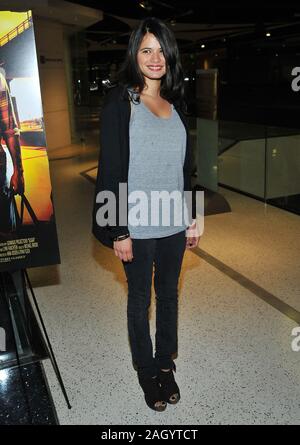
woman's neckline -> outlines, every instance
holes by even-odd
[[[143,101],[140,96],[140,102],[149,113],[156,118],[161,120],[165,120],[167,121],[171,119],[173,115],[173,106],[174,105],[170,104],[171,112],[169,117],[162,117],[157,115],[153,112],[150,109]]]

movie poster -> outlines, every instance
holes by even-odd
[[[6,271],[37,266],[56,264],[60,262],[49,171],[37,60],[32,17],[31,12],[18,13],[14,12],[0,11],[0,271]]]

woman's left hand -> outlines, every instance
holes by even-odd
[[[187,249],[191,249],[197,246],[200,239],[200,237],[198,234],[196,220],[186,231],[186,247]]]

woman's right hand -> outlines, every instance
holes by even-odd
[[[127,261],[131,262],[133,258],[132,247],[132,241],[130,237],[120,241],[114,241],[113,246],[115,254],[119,259],[123,261]]]

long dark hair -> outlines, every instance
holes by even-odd
[[[156,37],[160,44],[166,61],[166,73],[161,80],[160,96],[172,103],[177,102],[182,106],[184,98],[184,83],[183,74],[177,42],[173,33],[164,22],[154,17],[149,17],[141,21],[138,27],[132,32],[130,37],[125,60],[117,76],[118,82],[127,88],[136,88],[138,92],[142,91],[146,85],[143,75],[137,63],[137,54],[143,38],[146,33],[150,32]]]

